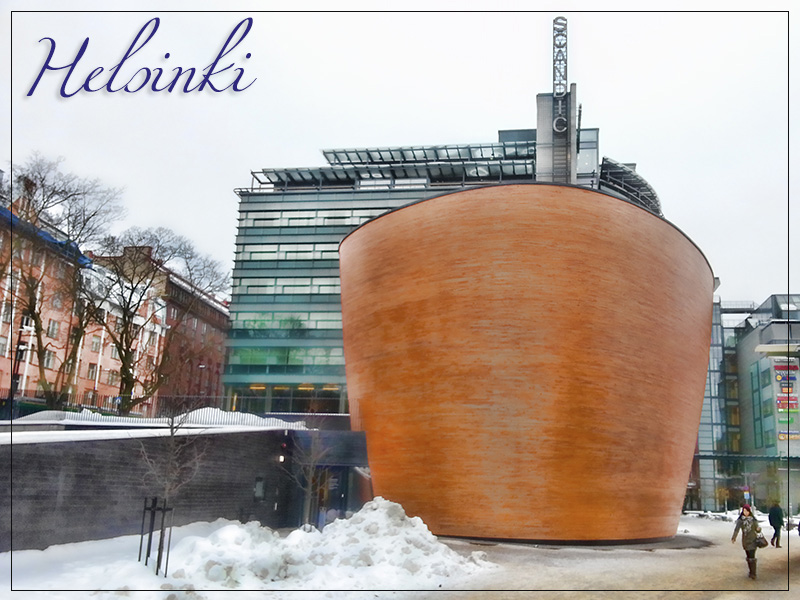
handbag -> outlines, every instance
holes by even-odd
[[[758,533],[755,542],[757,547],[760,548],[764,548],[768,546],[769,544],[765,537],[764,537],[762,533]]]

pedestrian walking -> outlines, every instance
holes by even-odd
[[[740,530],[742,531],[742,545],[745,552],[749,572],[748,576],[752,579],[756,579],[756,574],[757,560],[755,556],[757,547],[756,540],[761,529],[752,513],[751,508],[749,504],[744,504],[736,521],[734,530],[731,541],[734,543]]]
[[[777,548],[781,547],[780,542],[781,530],[784,524],[784,514],[778,502],[775,502],[769,512],[769,523],[774,529],[774,533],[770,543]]]

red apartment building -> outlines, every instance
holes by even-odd
[[[75,350],[71,336],[77,320],[73,297],[67,290],[78,272],[85,282],[85,293],[100,293],[109,280],[104,276],[103,257],[90,258],[82,254],[76,246],[67,242],[59,231],[42,223],[36,225],[20,220],[6,208],[0,208],[0,391],[1,398],[43,399],[46,386],[67,393],[67,404],[114,411],[120,387],[120,360],[105,326],[91,322]],[[157,393],[134,408],[131,415],[158,416],[158,398],[177,396],[206,397],[204,404],[217,406],[222,395],[221,374],[224,363],[224,341],[228,327],[228,311],[224,304],[199,292],[176,274],[161,268],[164,276],[140,308],[137,318],[143,325],[137,343],[138,379],[145,381],[162,359],[167,335],[171,335],[169,359],[162,371],[166,376]],[[24,309],[25,277],[35,278],[44,352],[41,370],[33,319]],[[120,311],[106,296],[102,303],[108,327],[113,328]],[[79,366],[73,371],[65,367],[73,349]],[[138,383],[134,395],[143,390]]]
[[[175,330],[177,352],[181,359],[170,364],[166,372],[167,378],[158,391],[161,397],[189,396],[208,398],[208,405],[219,406],[224,394],[222,380],[225,358],[225,341],[230,324],[228,308],[225,304],[212,297],[193,291],[192,286],[175,273],[167,272],[162,299],[166,301],[166,325]],[[185,310],[185,316],[180,318]]]

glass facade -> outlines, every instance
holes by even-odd
[[[774,295],[759,306],[752,303],[715,301],[708,377],[698,440],[698,454],[687,494],[686,507],[703,510],[723,510],[748,501],[766,510],[774,500],[780,499],[785,508],[791,508],[790,479],[786,479],[787,463],[781,458],[797,456],[791,440],[800,440],[800,429],[796,424],[797,415],[796,376],[798,361],[796,349],[790,351],[787,344],[797,344],[800,296]]]
[[[725,456],[734,451],[733,446],[737,445],[736,437],[731,435],[733,428],[732,421],[738,422],[738,404],[729,401],[731,350],[725,346],[732,333],[723,326],[721,301],[715,299],[712,316],[712,332],[707,376],[700,424],[698,433],[697,452],[700,457],[696,462],[687,497],[687,508],[701,510],[715,510],[722,509],[731,494],[728,490],[731,476],[737,468],[737,464],[725,458],[713,458],[717,456]]]
[[[367,148],[323,151],[329,166],[317,168],[263,169],[252,172],[252,187],[235,190],[240,199],[230,316],[232,325],[228,338],[228,357],[224,378],[229,409],[252,412],[348,412],[341,323],[338,245],[347,234],[360,225],[390,209],[467,187],[536,181],[536,130],[500,131],[498,143],[392,148]],[[597,128],[580,130],[577,180],[580,185],[603,190]],[[627,167],[625,184],[632,192],[622,194],[627,201],[640,203],[643,192],[653,191]],[[619,172],[607,183],[611,194],[619,195]]]
[[[294,186],[288,189],[237,190],[240,200],[240,213],[233,278],[228,356],[225,378],[230,409],[250,412],[347,413],[340,299],[338,244],[345,235],[364,222],[389,210],[446,191],[441,188],[417,187],[330,189],[324,187],[305,189]]]

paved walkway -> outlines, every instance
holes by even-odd
[[[679,533],[673,540],[657,543],[625,546],[566,546],[501,543],[494,544],[450,538],[439,539],[463,555],[481,549],[499,567],[483,574],[459,591],[441,591],[434,594],[416,593],[409,597],[419,600],[430,598],[465,598],[499,600],[533,597],[559,600],[577,598],[607,599],[616,598],[641,598],[651,600],[663,598],[717,599],[734,600],[749,598],[800,598],[800,540],[796,533],[785,540],[782,549],[768,547],[758,552],[758,579],[754,581],[747,578],[747,568],[740,542],[730,544],[730,532],[725,531],[714,539],[706,539]]]

